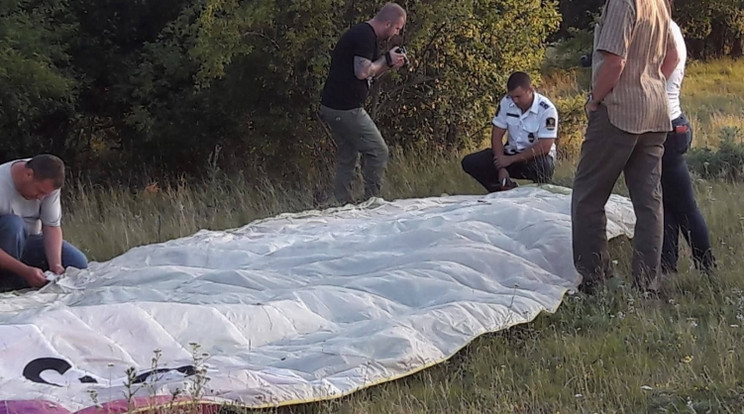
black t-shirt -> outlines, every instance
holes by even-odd
[[[362,107],[368,95],[369,87],[367,80],[359,80],[354,73],[354,57],[358,56],[374,61],[378,59],[378,47],[377,38],[372,26],[365,22],[357,24],[345,32],[339,40],[332,54],[330,69],[321,98],[321,104],[332,109],[345,110]]]

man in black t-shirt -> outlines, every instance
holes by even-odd
[[[404,65],[407,57],[397,47],[378,57],[378,40],[386,40],[398,34],[406,22],[406,12],[402,7],[394,3],[387,3],[372,20],[354,25],[341,36],[333,52],[330,69],[321,98],[320,116],[328,124],[337,147],[337,163],[334,192],[337,201],[343,204],[352,203],[351,184],[354,178],[354,171],[360,152],[362,156],[362,172],[364,180],[364,199],[379,196],[384,172],[388,158],[388,149],[377,127],[363,107],[368,94],[370,82],[392,68],[397,69]]]

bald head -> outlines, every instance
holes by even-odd
[[[391,2],[384,5],[374,18],[376,20],[383,22],[395,22],[401,19],[405,19],[406,15],[406,11],[399,5]]]
[[[369,21],[374,29],[378,39],[388,40],[399,34],[406,22],[406,12],[400,5],[391,2],[382,7],[375,17]]]

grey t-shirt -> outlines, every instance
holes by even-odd
[[[6,215],[13,214],[22,217],[25,223],[29,235],[33,235],[40,234],[42,230],[42,224],[46,226],[57,227],[61,226],[61,215],[60,190],[56,190],[47,196],[39,200],[28,200],[22,197],[15,187],[11,172],[11,166],[16,163],[28,161],[28,159],[21,159],[8,162],[0,165],[0,215]]]

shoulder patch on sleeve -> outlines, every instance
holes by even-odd
[[[546,125],[545,125],[547,130],[555,130],[556,126],[556,119],[553,117],[548,117],[546,120]]]
[[[507,95],[506,95],[502,101],[502,105],[505,105],[506,108],[510,108],[515,106],[515,104],[511,97]]]

